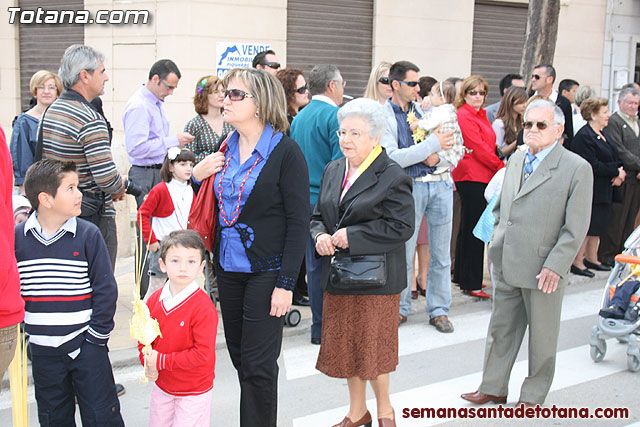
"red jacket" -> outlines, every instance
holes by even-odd
[[[471,181],[475,182],[488,183],[497,171],[504,167],[504,163],[500,160],[496,154],[496,135],[491,125],[487,119],[485,110],[481,109],[477,111],[466,103],[457,112],[459,126],[462,132],[462,136],[464,141],[464,146],[473,151],[470,153],[467,152],[452,173],[453,178],[455,182],[464,181]]]
[[[215,366],[215,346],[218,321],[218,317],[216,309],[208,295],[200,289],[194,292],[178,305],[167,312],[159,298],[162,292],[162,288],[150,296],[147,303],[152,318],[158,320],[162,337],[158,337],[152,344],[152,348],[158,352],[157,366],[159,373],[156,385],[168,394],[177,396],[198,395],[208,392],[213,386]],[[143,361],[142,346],[139,342],[139,359]]]
[[[163,218],[168,217],[173,214],[175,208],[166,182],[162,182],[155,185],[151,190],[138,210],[138,219],[142,224],[142,234],[145,242],[154,243],[158,241],[151,226],[151,217],[159,217]],[[196,198],[194,194],[191,206],[193,208]]]
[[[0,328],[16,325],[24,320],[24,302],[20,293],[20,282],[15,255],[15,242],[14,221],[12,200],[13,182],[13,166],[5,135],[0,126],[0,172],[1,176],[0,183]]]

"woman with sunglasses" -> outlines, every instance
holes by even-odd
[[[496,144],[497,148],[504,158],[508,158],[515,149],[517,144],[517,138],[518,134],[522,129],[522,120],[525,109],[527,105],[527,94],[525,89],[517,86],[511,86],[504,95],[497,113],[496,118],[492,124],[494,130],[496,135]]]
[[[227,135],[234,130],[232,126],[224,121],[222,115],[222,104],[224,97],[224,86],[222,80],[215,76],[209,75],[199,79],[195,89],[195,94],[193,100],[194,105],[197,115],[186,124],[184,131],[194,136],[194,140],[183,147],[192,152],[196,157],[196,164],[202,160],[217,149]]]
[[[392,91],[391,86],[389,83],[389,70],[392,64],[388,62],[381,62],[375,67],[371,71],[365,92],[364,98],[372,99],[384,105],[387,100],[392,96]]]
[[[458,122],[467,151],[452,173],[461,202],[461,221],[456,243],[455,263],[453,281],[458,284],[465,294],[480,298],[491,298],[482,290],[484,247],[484,243],[473,235],[473,230],[487,204],[484,195],[485,188],[495,173],[505,165],[496,155],[496,135],[486,116],[484,106],[489,87],[488,83],[483,76],[473,75],[464,80],[455,102],[457,109]]]
[[[15,185],[19,186],[21,194],[24,194],[23,184],[27,169],[34,162],[34,158],[37,142],[38,126],[43,112],[59,97],[63,90],[62,81],[58,75],[45,70],[40,70],[33,75],[30,81],[30,92],[35,98],[35,105],[15,118],[11,138],[10,147],[13,164],[14,178]]]
[[[280,353],[284,318],[292,303],[292,294],[304,254],[309,231],[309,176],[305,159],[297,143],[284,134],[289,127],[284,89],[275,76],[258,69],[232,69],[225,76],[224,119],[236,128],[228,139],[225,153],[213,153],[193,168],[193,176],[198,182],[216,173],[214,182],[217,222],[214,256],[219,295],[227,347],[240,382],[240,426],[275,426],[277,421],[277,360]]]
[[[276,73],[276,77],[280,80],[284,89],[287,103],[287,117],[290,124],[299,111],[299,109],[305,106],[309,103],[309,95],[308,86],[304,77],[302,70],[295,68],[286,68],[280,70]]]
[[[626,177],[616,144],[604,130],[608,123],[610,115],[608,108],[608,99],[593,96],[581,102],[580,111],[583,117],[587,122],[576,134],[571,143],[572,151],[580,155],[591,164],[594,178],[593,185],[593,195],[590,225],[585,239],[570,269],[573,274],[589,277],[594,277],[594,273],[590,269],[598,271],[609,271],[611,268],[602,264],[598,259],[598,249],[600,238],[607,232],[614,195],[614,187],[620,186]]]

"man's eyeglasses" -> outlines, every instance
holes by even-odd
[[[483,90],[478,91],[476,90],[471,90],[466,93],[472,96],[478,95],[485,96],[487,93],[487,91]]]
[[[419,83],[419,81],[409,81],[397,80],[397,81],[410,87],[416,87]]]
[[[346,80],[342,80],[341,82],[341,86],[344,88],[345,88],[347,84]],[[340,80],[333,80],[336,84],[337,87],[340,82]]]
[[[538,122],[530,121],[526,121],[522,124],[525,130],[531,130],[535,124],[538,130],[546,130],[549,125],[550,124],[545,121],[536,121]]]
[[[263,62],[262,65],[267,66],[275,70],[280,69],[281,65],[279,62]]]
[[[299,94],[304,94],[306,93],[308,89],[308,85],[305,84],[305,85],[299,88],[295,89],[295,93],[296,92]]]
[[[255,97],[251,94],[246,92],[239,89],[233,89],[229,90],[225,90],[225,98],[228,97],[232,101],[241,101],[245,99],[246,98],[251,98]]]
[[[378,80],[378,82],[385,85],[389,85],[389,78],[387,77],[380,77]]]
[[[176,89],[178,87],[176,86],[171,86],[166,84],[163,79],[160,79],[160,82],[165,86],[167,90],[172,91]]]
[[[538,74],[533,74],[532,77],[532,79],[537,80],[541,79],[543,77]]]

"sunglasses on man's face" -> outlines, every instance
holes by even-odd
[[[409,81],[397,80],[397,81],[410,87],[416,87],[419,83],[419,81]]]
[[[280,69],[281,65],[280,63],[276,62],[265,62],[262,64],[276,70],[279,69]]]
[[[540,74],[533,74],[532,77],[532,79],[537,80],[541,79],[543,76],[538,75]]]
[[[550,125],[545,121],[536,121],[538,122],[532,121],[526,121],[522,124],[525,130],[531,130],[535,124],[538,130],[545,130]]]
[[[299,88],[295,89],[295,93],[296,92],[301,95],[306,93],[308,89],[308,85],[305,84],[305,85]]]
[[[389,85],[389,78],[387,77],[380,77],[378,80],[378,82],[385,85]]]
[[[467,92],[467,93],[472,96],[478,95],[485,96],[487,93],[487,91],[483,90],[478,91],[476,90],[471,90]]]
[[[223,93],[225,94],[225,98],[228,97],[232,101],[241,101],[245,99],[246,98],[251,98],[255,97],[251,94],[246,92],[239,89],[229,89],[231,90],[227,90]]]

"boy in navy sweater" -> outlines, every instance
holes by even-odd
[[[78,176],[74,164],[45,159],[35,163],[28,169],[24,183],[25,192],[34,210],[27,220],[15,227],[15,248],[21,284],[21,293],[25,301],[25,331],[31,341],[32,369],[40,425],[74,425],[75,404],[73,396],[77,396],[83,426],[124,426],[106,345],[114,324],[113,318],[116,310],[117,288],[105,242],[95,225],[79,218],[82,196],[78,188]]]

